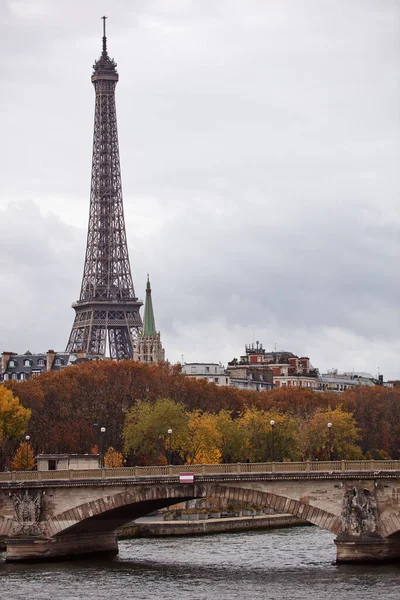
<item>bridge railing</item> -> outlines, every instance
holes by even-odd
[[[338,472],[360,472],[360,471],[377,473],[381,471],[400,471],[400,461],[392,460],[369,460],[359,461],[318,461],[286,462],[209,464],[156,466],[143,466],[81,470],[28,471],[0,472],[0,482],[16,482],[20,483],[36,481],[87,480],[144,477],[171,476],[176,477],[183,472],[190,472],[196,475],[284,473],[325,472],[329,473]]]

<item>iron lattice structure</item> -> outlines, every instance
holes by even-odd
[[[79,301],[72,305],[76,312],[75,318],[67,347],[67,352],[105,356],[108,336],[110,358],[119,360],[133,357],[137,339],[142,327],[142,322],[139,312],[142,302],[136,298],[129,260],[124,219],[118,139],[115,97],[115,89],[119,78],[114,60],[108,57],[104,17],[103,47],[100,59],[95,62],[91,79],[95,89],[95,111],[90,206],[86,253],[82,283]]]

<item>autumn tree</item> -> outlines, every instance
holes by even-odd
[[[104,456],[104,466],[110,468],[118,468],[123,466],[123,457],[122,453],[118,452],[114,448],[110,446]]]
[[[185,458],[185,462],[189,464],[205,464],[220,463],[222,454],[220,449],[222,441],[222,436],[218,426],[218,416],[213,414],[196,410],[188,414],[188,429],[186,438],[183,440],[184,446],[183,453]]]
[[[35,457],[34,452],[30,443],[28,442],[21,442],[16,452],[11,461],[10,466],[11,470],[20,471],[28,470],[32,470],[35,465]]]
[[[362,459],[362,452],[360,448],[357,444],[360,438],[359,429],[352,413],[345,411],[340,405],[333,410],[329,408],[325,409],[317,408],[314,415],[310,421],[304,425],[301,433],[305,438],[305,443],[303,439],[303,447],[308,445],[308,458],[323,460],[329,460],[331,455],[334,459]],[[331,423],[331,427],[328,427],[328,423]]]
[[[400,459],[400,389],[381,386],[358,386],[354,389],[345,391],[341,396],[344,408],[352,413],[360,428],[360,446],[364,455],[377,459],[385,457],[391,457],[395,459]]]
[[[0,446],[2,450],[1,457],[1,468],[4,468],[6,460],[12,454],[12,441],[22,436],[26,429],[29,420],[31,416],[31,410],[23,407],[20,402],[18,397],[15,397],[12,391],[0,384]]]

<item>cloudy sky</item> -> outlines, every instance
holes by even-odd
[[[117,107],[126,226],[136,295],[144,297],[147,271],[151,278],[156,319],[169,361],[227,361],[243,353],[245,344],[259,339],[267,349],[284,349],[306,356],[323,372],[331,368],[384,373],[385,378],[400,378],[400,203],[400,0],[11,0],[0,0],[0,130],[1,134],[0,235],[0,350],[27,351],[65,350],[74,316],[71,303],[78,299],[82,275],[88,214],[94,105],[91,68],[101,49],[101,15],[107,14],[108,50],[118,63]]]

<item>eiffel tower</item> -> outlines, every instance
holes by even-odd
[[[133,358],[136,342],[142,327],[142,322],[139,312],[142,303],[135,295],[128,253],[123,208],[115,97],[115,89],[119,78],[115,61],[107,55],[106,17],[102,17],[103,23],[102,53],[100,58],[95,62],[91,79],[95,89],[95,110],[90,205],[86,253],[80,296],[79,300],[72,305],[76,313],[66,352],[105,356],[108,342],[110,357],[116,360]]]

